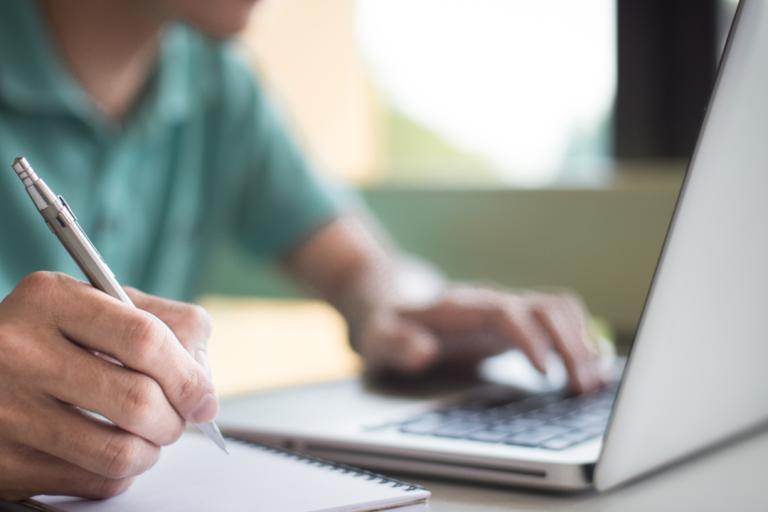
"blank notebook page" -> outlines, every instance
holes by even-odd
[[[228,440],[229,456],[219,451],[209,440],[198,434],[187,433],[175,444],[164,449],[159,462],[145,474],[137,478],[132,486],[122,495],[104,501],[87,501],[74,498],[42,496],[34,499],[52,510],[120,512],[150,511],[165,512],[215,511],[360,512],[423,504],[429,496],[429,491],[370,473],[241,442]],[[404,510],[428,510],[426,504]]]

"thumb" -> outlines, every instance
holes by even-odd
[[[424,371],[434,364],[439,356],[440,348],[439,340],[430,331],[413,322],[400,320],[388,328],[370,330],[364,338],[361,348],[362,354],[371,370],[387,370],[405,374],[416,374]]]

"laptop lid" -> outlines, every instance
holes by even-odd
[[[595,486],[603,491],[768,420],[768,3],[763,0],[742,0],[731,30],[712,98],[669,230],[619,392],[595,474]]]

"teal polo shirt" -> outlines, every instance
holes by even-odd
[[[3,0],[0,4],[0,252],[0,297],[6,295],[24,275],[37,270],[58,270],[81,278],[80,272],[45,225],[10,167],[13,158],[23,154],[54,191],[65,196],[80,222],[121,282],[162,296],[189,299],[198,294],[213,248],[232,240],[260,259],[282,256],[340,213],[340,196],[314,173],[289,135],[250,69],[228,44],[210,40],[186,26],[171,26],[164,34],[156,67],[136,106],[122,124],[113,123],[98,110],[60,59],[36,0]]]

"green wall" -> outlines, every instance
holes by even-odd
[[[630,336],[638,318],[672,212],[680,181],[680,172],[666,172],[653,175],[634,173],[601,187],[528,189],[406,188],[380,188],[364,190],[362,194],[372,211],[403,249],[433,261],[451,278],[511,287],[566,286],[581,293],[594,313],[608,320],[622,337]],[[211,290],[218,293],[284,296],[296,293],[269,267],[249,260],[231,248],[223,248],[211,275]]]

